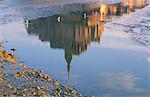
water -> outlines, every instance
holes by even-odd
[[[13,47],[17,48],[15,53],[19,59],[21,61],[29,66],[34,68],[39,69],[51,75],[54,79],[58,79],[72,87],[74,87],[84,94],[89,95],[94,95],[97,97],[149,97],[150,89],[150,80],[149,76],[150,64],[149,38],[150,28],[149,22],[140,23],[136,21],[136,24],[145,25],[143,28],[136,26],[131,27],[131,25],[134,25],[135,19],[134,15],[137,14],[139,21],[150,20],[150,18],[145,15],[140,15],[138,11],[139,10],[135,11],[136,8],[140,10],[144,13],[142,10],[147,10],[148,8],[140,9],[146,6],[146,3],[140,5],[127,7],[125,5],[124,7],[119,3],[113,5],[109,4],[109,8],[113,11],[108,11],[104,2],[100,9],[100,3],[95,1],[91,1],[77,2],[72,4],[72,2],[60,5],[60,2],[47,3],[52,1],[39,1],[32,0],[28,1],[22,0],[22,2],[16,2],[17,0],[12,1],[6,0],[1,4],[0,15],[0,39],[9,41],[6,44],[6,49],[13,48]],[[128,23],[130,19],[134,22]],[[139,30],[143,29],[144,34]],[[25,2],[21,6],[19,4]]]

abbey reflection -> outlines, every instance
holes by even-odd
[[[123,2],[115,4],[105,4],[101,3],[97,5],[93,4],[86,5],[87,8],[88,6],[90,10],[83,10],[72,12],[68,14],[62,15],[49,16],[49,17],[32,20],[26,22],[28,26],[27,27],[28,33],[37,35],[41,41],[46,41],[50,42],[50,47],[56,49],[56,48],[63,49],[64,49],[64,56],[66,60],[67,64],[68,76],[69,79],[70,72],[71,62],[73,55],[79,55],[83,52],[87,50],[87,46],[93,41],[94,42],[100,43],[100,38],[102,34],[103,31],[104,33],[104,22],[108,20],[114,16],[119,16],[123,14],[123,13],[127,13],[130,11],[131,11],[130,0],[127,1],[129,2]],[[134,3],[134,9],[137,8],[141,7],[145,6],[145,3],[142,3],[140,6],[138,2],[138,6],[136,7]],[[28,24],[29,22],[29,26]]]
[[[95,14],[94,11],[91,15],[91,17],[85,19],[81,18],[83,17],[81,13],[78,13],[72,14],[68,16],[67,15],[65,16],[61,15],[61,22],[57,22],[58,16],[53,16],[45,18],[41,18],[36,20],[33,20],[29,21],[30,24],[27,29],[29,34],[33,34],[38,35],[40,40],[45,41],[49,41],[50,43],[50,47],[56,49],[54,48],[64,49],[65,53],[65,58],[67,62],[68,66],[67,64],[68,71],[70,71],[70,66],[73,54],[74,55],[78,55],[85,51],[86,51],[87,47],[90,43],[92,41],[94,41],[98,43],[100,42],[100,38],[102,33],[104,29],[104,24],[103,22],[99,22],[99,14]],[[69,76],[69,73],[68,74]]]
[[[54,48],[64,49],[65,53],[65,56],[64,56],[66,60],[68,65],[67,66],[69,72],[70,70],[70,66],[73,54],[74,55],[78,55],[85,51],[86,51],[87,47],[90,43],[92,41],[96,41],[94,42],[100,43],[100,38],[104,29],[104,22],[100,22],[99,19],[99,14],[97,13],[92,12],[90,17],[85,19],[83,17],[81,12],[77,13],[75,13],[68,16],[69,15],[62,16],[64,15],[59,15],[61,18],[61,22],[57,22],[58,16],[53,16],[45,18],[42,18],[34,20],[29,21],[30,24],[27,29],[29,34],[31,34],[38,35],[40,40],[43,41],[49,41],[50,43],[50,47],[56,49]],[[69,76],[69,73],[68,74]]]

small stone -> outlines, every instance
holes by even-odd
[[[12,88],[12,87],[9,83],[8,88]]]
[[[44,94],[39,97],[54,97],[49,95],[49,94]]]
[[[71,94],[77,94],[77,92],[73,90],[72,89]]]
[[[40,90],[40,87],[39,86],[35,87],[39,90]]]
[[[23,94],[21,95],[24,97],[27,95]]]
[[[13,51],[14,51],[17,49],[15,48],[10,49]]]
[[[0,66],[0,70],[1,69],[5,68],[5,66]]]

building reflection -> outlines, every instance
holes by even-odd
[[[137,8],[141,8],[147,5],[145,0],[138,0],[135,4],[135,0],[133,4],[133,0],[126,0],[126,2],[123,0],[122,2],[114,4],[101,3],[97,4],[90,4],[86,5],[87,8],[88,6],[90,10],[85,10],[85,9],[69,13],[64,15],[64,14],[46,17],[33,20],[26,21],[26,25],[27,29],[29,35],[33,34],[39,36],[40,41],[46,41],[50,42],[50,47],[56,49],[64,49],[64,56],[66,60],[67,64],[68,75],[68,79],[69,79],[70,73],[71,61],[74,55],[79,55],[83,52],[87,50],[87,46],[92,42],[95,42],[100,44],[100,39],[102,35],[102,32],[104,32],[104,22],[108,20],[114,16],[119,16],[123,14],[123,13],[127,13],[132,10]]]
[[[144,7],[148,4],[147,1],[148,0],[122,0],[122,3],[123,5],[128,7],[128,10],[132,11],[136,11],[134,10],[138,8],[143,8]]]
[[[65,58],[67,62],[68,66],[67,64],[68,71],[70,71],[70,66],[73,54],[74,55],[79,55],[83,52],[87,50],[87,46],[89,45],[91,41],[95,42],[100,43],[100,38],[104,29],[104,22],[100,22],[99,19],[99,14],[95,14],[94,11],[91,15],[91,17],[85,19],[81,18],[83,17],[81,13],[74,13],[73,15],[67,16],[53,16],[45,18],[42,18],[34,20],[28,21],[30,23],[28,26],[28,32],[31,36],[31,34],[38,35],[40,40],[43,41],[49,41],[50,43],[50,47],[56,49],[64,49],[65,53]],[[61,17],[61,22],[58,21],[58,17]],[[68,74],[69,76],[69,73]]]

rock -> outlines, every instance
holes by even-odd
[[[17,49],[15,48],[10,49],[13,51],[14,51]]]
[[[76,96],[77,93],[74,89],[73,91],[72,89],[71,94],[75,94]]]
[[[5,68],[5,66],[0,66],[0,70],[1,69]]]

